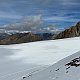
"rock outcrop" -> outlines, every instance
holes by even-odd
[[[79,22],[74,26],[70,27],[70,28],[63,31],[56,36],[55,39],[61,39],[65,38],[76,37],[80,36],[80,22]]]
[[[0,44],[4,45],[7,44],[13,44],[24,43],[28,42],[39,41],[40,39],[41,38],[29,32],[27,33],[19,33],[13,34],[2,40],[0,40]]]

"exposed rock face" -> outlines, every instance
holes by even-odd
[[[76,37],[80,36],[80,22],[79,22],[74,26],[70,27],[70,28],[65,30],[57,35],[55,38],[56,39],[61,39],[65,38]]]
[[[53,37],[57,34],[47,33],[36,33],[38,34],[34,34],[40,37],[42,41],[43,40],[51,40],[52,38]]]
[[[0,41],[0,44],[3,44],[1,45],[6,44],[13,44],[24,43],[28,42],[39,41],[40,39],[41,38],[37,36],[29,32],[30,33],[19,33],[11,35],[8,37]]]
[[[1,38],[0,41],[0,45],[14,44],[24,43],[38,41],[47,40],[51,40],[54,35],[55,35],[57,34],[47,33],[40,33],[34,34],[30,32],[26,33],[18,33],[6,36],[3,37],[5,38]],[[2,34],[1,36],[3,36]]]

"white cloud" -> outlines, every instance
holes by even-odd
[[[8,25],[4,25],[5,29],[9,30],[13,30],[24,31],[39,32],[53,32],[60,31],[59,28],[58,30],[56,26],[58,26],[53,24],[48,25],[44,25],[44,21],[42,17],[42,15],[35,15],[33,16],[26,16],[22,18],[17,22],[19,23],[10,24]]]
[[[42,23],[41,15],[37,15],[33,16],[29,16],[21,18],[18,22],[19,23],[17,23],[6,25],[6,29],[8,29],[11,30],[9,29],[14,30],[24,30],[33,31],[37,31],[38,28],[40,28],[40,26]]]

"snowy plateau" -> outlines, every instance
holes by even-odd
[[[80,51],[80,37],[76,37],[74,38],[69,38],[65,39],[53,40],[40,41],[28,43],[17,44],[9,45],[0,45],[0,80],[80,80]]]

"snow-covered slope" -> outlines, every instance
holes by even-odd
[[[71,38],[67,39],[55,40],[42,41],[29,43],[19,44],[14,45],[0,46],[1,48],[8,49],[9,53],[10,51],[14,54],[11,54],[5,57],[11,60],[22,60],[24,63],[35,64],[43,65],[41,64],[46,65],[53,64],[62,59],[80,50],[80,43],[79,45],[80,41],[80,37],[76,37],[78,38],[73,38],[69,39]]]
[[[24,75],[26,76],[22,77],[23,78],[18,80],[80,80],[80,52],[78,52],[68,57],[61,60],[55,64],[48,68],[44,70],[34,74],[32,73],[28,74],[30,75]],[[70,65],[66,65],[70,63],[71,63]]]
[[[80,44],[79,43],[80,43],[80,37],[76,37],[76,38],[70,38],[70,39],[61,39],[61,40],[48,40],[48,41],[39,41],[40,42],[24,43],[24,44],[15,44],[15,45],[2,45],[0,46],[0,80],[11,80],[12,79],[15,80],[16,77],[16,80],[20,77],[20,80],[23,75],[26,75],[28,72],[32,72],[33,70],[32,71],[31,70],[27,72],[26,69],[32,69],[33,68],[34,69],[36,67],[36,69],[41,70],[47,65],[51,65],[54,64],[60,60],[77,52],[80,51]],[[36,78],[36,79],[35,78],[32,78],[32,77],[30,78],[31,80],[39,80],[39,79]],[[41,76],[40,77],[41,78],[40,80],[42,79],[43,80],[43,77],[41,78]],[[47,80],[47,79],[44,78],[44,80]],[[45,74],[46,76],[48,73]],[[54,69],[54,67],[51,68]],[[9,75],[9,74],[12,74],[12,75]],[[40,68],[38,68],[39,66]],[[42,66],[43,68],[41,68]],[[34,76],[35,77],[36,74]],[[14,76],[13,78],[12,76]],[[50,80],[49,78],[48,80]],[[15,74],[13,75],[13,74]],[[43,75],[45,77],[44,75]],[[51,78],[51,79],[53,79]],[[56,67],[57,68],[57,67]],[[18,75],[19,74],[19,75]],[[56,74],[57,75],[57,74]],[[16,75],[16,76],[15,76]],[[18,75],[18,76],[17,75]],[[54,76],[53,76],[54,77]],[[11,78],[10,78],[11,77]]]

